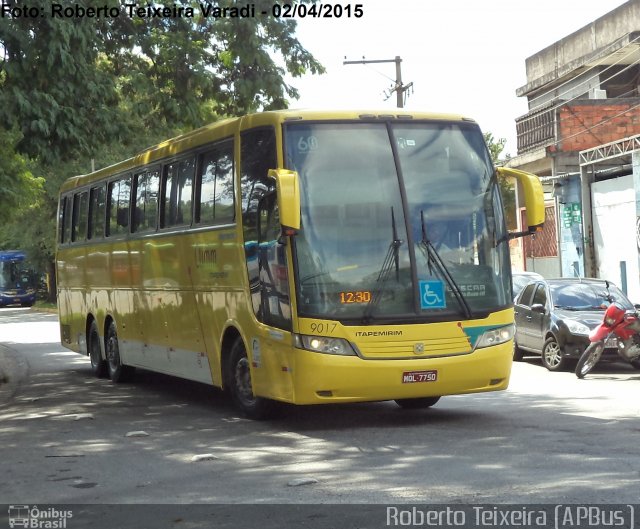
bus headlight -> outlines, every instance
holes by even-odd
[[[321,353],[346,356],[355,356],[355,352],[347,340],[340,338],[334,338],[319,336],[300,335],[296,334],[295,337],[295,346],[299,348]]]
[[[484,332],[477,340],[475,348],[481,348],[493,346],[501,344],[513,339],[515,330],[515,326],[512,324],[506,326]]]

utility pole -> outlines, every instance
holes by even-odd
[[[388,63],[395,62],[396,70],[396,75],[395,86],[392,87],[387,95],[387,100],[393,92],[396,92],[397,108],[403,108],[404,104],[404,94],[413,87],[413,81],[407,85],[404,85],[402,80],[401,65],[402,59],[397,55],[394,59],[384,60],[366,60],[364,59],[356,61],[350,61],[344,60],[342,65],[355,64]]]

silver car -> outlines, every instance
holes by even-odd
[[[534,281],[544,279],[540,274],[533,272],[512,272],[512,280],[513,298],[514,302],[518,295],[523,289],[526,285]]]

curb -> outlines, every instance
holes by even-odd
[[[58,314],[58,310],[57,308],[43,307],[33,306],[30,308],[30,312],[37,312],[54,314]]]
[[[15,350],[11,349],[5,345],[0,344],[0,405],[4,404],[10,400],[16,392],[22,381],[26,378],[28,371],[28,364]]]

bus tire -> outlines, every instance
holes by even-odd
[[[125,382],[131,378],[135,369],[130,366],[126,366],[122,364],[119,352],[119,344],[117,334],[117,330],[115,322],[111,321],[107,331],[107,335],[105,345],[105,349],[107,357],[107,363],[109,378],[115,383]]]
[[[275,402],[269,399],[254,396],[252,386],[250,364],[244,343],[240,336],[235,341],[230,352],[226,377],[227,387],[235,407],[247,417],[256,420],[263,420],[272,417],[275,411]]]
[[[404,399],[396,399],[395,401],[397,405],[404,409],[422,409],[429,408],[436,404],[440,399],[440,395],[435,397],[414,398]]]
[[[90,326],[87,341],[88,353],[90,358],[92,371],[97,378],[105,378],[108,373],[107,361],[102,358],[100,342],[100,338],[96,321],[93,320]]]
[[[524,351],[518,347],[514,337],[513,346],[513,361],[518,362],[522,361],[524,357]]]

